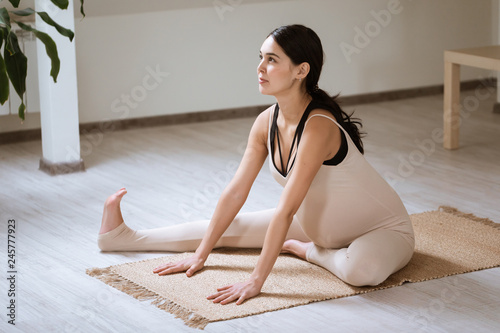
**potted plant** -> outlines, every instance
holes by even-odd
[[[46,52],[51,61],[51,70],[50,74],[56,83],[60,67],[60,60],[58,56],[56,44],[49,35],[36,29],[25,23],[21,22],[20,18],[37,15],[46,23],[53,27],[62,35],[69,38],[71,42],[74,36],[74,32],[59,25],[45,12],[38,12],[30,8],[19,9],[20,0],[8,0],[14,9],[9,11],[5,6],[0,7],[0,48],[4,47],[3,56],[0,52],[0,102],[2,105],[8,100],[9,94],[9,79],[16,92],[21,99],[21,103],[18,109],[18,115],[23,121],[25,117],[25,107],[23,98],[26,90],[26,81],[28,60],[19,46],[17,32],[12,28],[12,23],[16,23],[21,29],[31,32],[44,44]],[[54,5],[63,10],[66,10],[69,4],[69,0],[50,0]],[[85,0],[80,0],[80,13],[85,16],[83,5]]]

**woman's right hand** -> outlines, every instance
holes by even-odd
[[[186,271],[187,277],[191,277],[194,273],[202,269],[204,265],[205,260],[195,255],[191,257],[177,262],[167,263],[157,267],[152,272],[159,275],[166,275],[174,273],[182,272]]]

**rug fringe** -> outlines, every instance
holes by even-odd
[[[176,303],[158,295],[157,293],[151,291],[146,288],[139,285],[112,271],[110,266],[105,268],[95,268],[87,269],[86,273],[90,276],[94,277],[111,286],[141,301],[148,300],[152,300],[151,304],[155,305],[159,308],[172,314],[177,318],[182,319],[187,326],[199,329],[204,329],[210,322],[208,319]]]
[[[452,214],[456,216],[468,218],[468,219],[493,227],[497,229],[500,229],[500,223],[496,223],[493,221],[487,218],[482,218],[478,217],[473,214],[469,213],[464,213],[453,207],[442,205],[443,206],[439,206],[438,210],[444,212]]]

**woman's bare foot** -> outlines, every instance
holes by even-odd
[[[285,241],[283,246],[282,249],[281,253],[290,253],[296,256],[305,260],[306,260],[306,252],[311,243],[312,242],[302,242],[297,240],[291,239]]]
[[[120,203],[122,198],[127,192],[125,188],[122,188],[112,195],[108,197],[104,204],[104,208],[102,222],[99,234],[103,234],[112,230],[119,226],[123,221],[123,219],[120,208]]]

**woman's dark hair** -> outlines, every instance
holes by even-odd
[[[302,25],[288,25],[277,28],[267,36],[272,36],[275,42],[280,46],[295,65],[307,62],[310,66],[310,70],[305,81],[305,86],[307,91],[315,101],[328,107],[326,109],[330,111],[339,123],[348,133],[360,152],[364,154],[363,144],[361,138],[361,134],[358,127],[362,127],[360,119],[352,117],[352,112],[350,115],[343,111],[336,100],[339,95],[331,96],[327,93],[318,87],[318,83],[324,61],[324,54],[320,38],[313,30]]]

